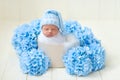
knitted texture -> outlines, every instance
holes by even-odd
[[[62,33],[63,24],[62,17],[60,13],[61,12],[55,11],[57,10],[53,10],[49,9],[51,10],[46,10],[41,19],[41,25],[40,23],[41,28],[43,25],[47,25],[51,24],[56,26],[56,28],[57,26],[61,33]]]

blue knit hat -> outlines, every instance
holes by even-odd
[[[47,10],[44,14],[41,19],[41,25],[40,23],[41,28],[43,25],[50,24],[57,26],[59,29],[61,33],[62,31],[63,23],[61,15],[58,11],[54,10]]]

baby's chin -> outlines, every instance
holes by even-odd
[[[44,34],[46,37],[51,38],[57,35],[58,34]]]
[[[49,38],[56,36],[54,35],[44,35]]]

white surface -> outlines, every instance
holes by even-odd
[[[120,46],[119,48],[120,42],[120,0],[0,0],[0,80],[120,80],[120,75],[119,77],[120,71]],[[86,25],[90,27],[98,39],[102,40],[102,45],[105,47],[106,51],[106,67],[102,70],[92,73],[89,75],[84,77],[80,77],[72,76],[67,74],[64,68],[52,68],[47,71],[44,75],[36,77],[23,74],[20,69],[18,60],[15,52],[11,44],[11,39],[13,32],[17,25],[22,24],[41,17],[44,10],[50,8],[56,9],[61,12],[64,19],[71,19],[79,21],[82,25]]]

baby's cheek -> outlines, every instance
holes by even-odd
[[[58,31],[54,31],[53,34],[54,36],[58,34]]]
[[[47,36],[48,36],[48,33],[47,32],[43,32],[44,35]]]

